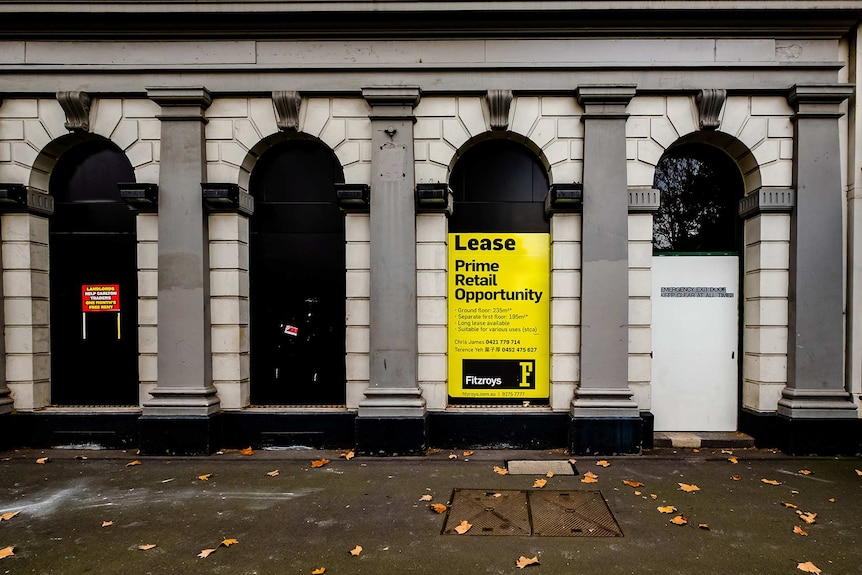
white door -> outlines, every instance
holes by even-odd
[[[733,431],[737,430],[738,394],[738,256],[655,256],[652,261],[652,330],[653,348],[651,406],[656,431]]]

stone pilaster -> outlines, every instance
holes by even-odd
[[[426,440],[425,402],[418,384],[418,360],[416,288],[416,222],[414,184],[413,108],[419,102],[419,88],[363,88],[363,96],[371,106],[372,138],[372,169],[370,223],[370,381],[363,400],[359,404],[357,422],[357,447],[360,452],[389,454],[420,453],[424,451]]]
[[[572,403],[572,428],[570,441],[573,452],[602,454],[639,452],[642,439],[642,420],[628,384],[628,218],[629,198],[626,174],[626,106],[635,94],[635,87],[628,85],[580,86],[576,95],[584,110],[583,120],[585,129],[582,234],[581,346],[581,378]]]
[[[158,385],[150,391],[152,399],[144,402],[141,424],[141,451],[146,454],[202,454],[214,452],[219,447],[218,416],[220,405],[212,379],[212,368],[209,287],[208,220],[203,208],[201,182],[205,180],[204,113],[211,103],[209,92],[203,87],[159,87],[148,89],[148,97],[161,107],[161,153],[159,185],[158,252]]]

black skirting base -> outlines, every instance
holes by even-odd
[[[348,412],[318,413],[262,412],[254,410],[228,411],[222,414],[223,424],[223,448],[242,448],[250,446],[256,449],[271,447],[309,447],[319,449],[333,449],[352,448],[354,444],[355,413]]]
[[[7,413],[0,416],[0,450],[7,450],[16,446],[15,444],[17,440],[14,433],[13,417],[12,413]]]
[[[629,418],[585,418],[579,417],[570,419],[570,449],[572,454],[581,455],[599,455],[636,454],[641,452],[643,445],[644,421],[641,417]]]
[[[210,416],[196,417],[143,416],[139,419],[140,439],[140,455],[209,455],[221,448],[221,431],[222,415],[218,413]]]
[[[109,449],[130,449],[138,446],[138,420],[141,414],[137,411],[115,412],[81,410],[74,412],[55,412],[49,411],[27,412],[17,412],[13,415],[0,417],[2,419],[9,417],[13,423],[13,430],[9,436],[13,438],[14,447],[47,448],[76,445]]]
[[[777,414],[765,414],[742,410],[740,418],[740,430],[753,436],[757,448],[777,448],[787,454],[803,456],[810,455],[856,455],[862,453],[862,420],[855,418],[827,419],[793,419]]]
[[[569,420],[569,415],[565,413],[500,414],[486,413],[428,412],[429,446],[444,449],[550,449],[567,447]]]
[[[421,455],[427,451],[428,445],[428,424],[427,415],[422,417],[400,418],[389,418],[357,417],[355,423],[355,439],[357,454],[370,456]]]

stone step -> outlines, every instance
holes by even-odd
[[[687,448],[745,448],[754,447],[754,439],[745,433],[737,432],[654,432],[654,444],[655,448],[664,447]]]

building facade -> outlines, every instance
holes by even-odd
[[[5,446],[94,445],[140,447],[143,454],[208,454],[222,447],[281,446],[355,447],[360,453],[421,453],[430,447],[566,447],[577,453],[636,453],[651,445],[653,431],[744,431],[764,445],[795,453],[857,453],[862,445],[862,296],[859,104],[856,91],[862,1],[603,2],[315,2],[0,2],[0,267],[3,279],[0,435]]]

